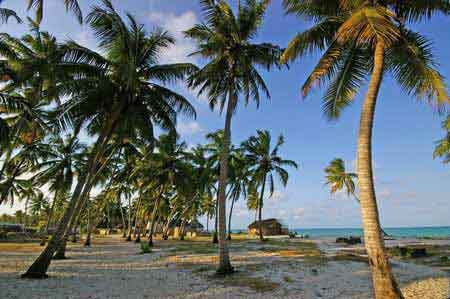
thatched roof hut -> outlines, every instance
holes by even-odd
[[[263,235],[269,236],[272,235],[287,235],[289,232],[287,227],[283,226],[281,222],[278,220],[274,218],[269,218],[271,219],[265,219],[261,221],[262,223],[262,229]],[[260,223],[259,221],[255,221],[248,226],[248,231],[249,235],[255,235],[259,234]]]

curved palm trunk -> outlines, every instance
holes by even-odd
[[[62,240],[66,235],[69,223],[75,212],[81,208],[85,193],[88,192],[94,183],[93,178],[97,172],[98,163],[103,155],[106,144],[109,139],[116,124],[116,121],[122,111],[118,109],[111,119],[112,119],[107,125],[102,133],[98,138],[93,151],[89,158],[88,165],[88,173],[80,177],[67,207],[61,220],[46,247],[25,273],[20,276],[23,278],[44,278],[48,277],[46,273],[49,267],[54,254]],[[106,163],[101,166],[104,167]]]
[[[132,228],[132,224],[131,219],[132,219],[131,210],[131,197],[129,197],[128,200],[129,203],[128,208],[128,224],[127,231],[128,229],[126,241],[131,241]]]
[[[358,141],[358,180],[359,186],[362,217],[364,232],[365,245],[369,259],[369,263],[372,271],[372,276],[375,298],[378,299],[398,299],[403,298],[402,294],[393,276],[390,264],[384,248],[384,240],[382,236],[374,185],[372,165],[372,134],[376,102],[383,75],[385,49],[384,42],[378,41],[375,51],[374,63],[374,67],[367,94],[362,108]]]
[[[235,201],[233,197],[231,204],[229,215],[228,224],[228,235],[227,239],[230,240],[231,240],[231,221],[233,209]]]
[[[54,197],[48,217],[45,230],[45,234],[42,239],[40,245],[40,246],[44,246],[46,242],[48,237],[50,224],[52,220],[53,215],[56,204],[57,198],[58,190],[55,190]]]
[[[84,243],[84,246],[87,247],[91,246],[91,235],[93,228],[91,223],[90,214],[90,209],[88,209],[87,212],[88,213],[87,218],[87,232],[86,239]]]
[[[160,199],[163,193],[163,187],[161,187],[161,190],[159,195],[155,203],[155,205],[152,212],[151,225],[148,238],[148,244],[151,248],[153,245],[153,236],[156,222],[157,218],[157,214],[159,205]]]
[[[186,220],[187,219],[183,218],[182,223],[180,227],[180,240],[184,240],[185,238],[185,230]]]
[[[231,139],[231,126],[232,114],[234,110],[237,99],[236,95],[233,89],[231,88],[229,96],[226,115],[224,132],[223,149],[220,156],[220,171],[218,193],[218,226],[219,260],[219,266],[216,273],[223,274],[231,273],[234,271],[230,261],[228,248],[226,242],[226,189],[228,177],[228,164]]]
[[[260,197],[258,205],[258,209],[259,227],[259,235],[260,241],[264,241],[263,230],[262,216],[263,198],[265,190],[266,180],[267,179],[265,175],[264,178],[264,179],[262,184]]]
[[[174,214],[175,214],[176,210],[176,206],[174,206],[171,212],[168,217],[165,226],[164,224],[163,233],[163,240],[168,240],[169,236],[169,234],[170,224]]]
[[[126,238],[126,226],[125,217],[123,212],[122,205],[120,198],[120,195],[118,198],[118,206],[120,211],[122,223],[122,237]]]
[[[218,243],[218,205],[219,201],[218,200],[218,196],[216,199],[216,206],[215,217],[214,230],[212,240],[213,245]]]

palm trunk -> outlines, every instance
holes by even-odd
[[[185,228],[186,220],[187,219],[183,218],[180,228],[180,240],[184,240],[185,236]]]
[[[131,199],[129,196],[128,201],[129,205],[128,206],[128,224],[127,231],[128,229],[126,241],[131,241],[132,228],[132,224],[131,219],[132,219],[131,212],[132,214],[131,207]]]
[[[56,230],[53,234],[51,239],[44,250],[28,269],[21,277],[24,278],[44,278],[48,277],[46,273],[49,267],[54,254],[67,231],[68,225],[75,212],[77,207],[83,199],[83,192],[86,187],[90,187],[88,183],[93,183],[90,176],[92,176],[96,173],[98,162],[103,155],[106,143],[109,139],[116,124],[115,120],[119,117],[122,109],[118,109],[110,122],[102,133],[98,138],[93,151],[88,162],[88,174],[80,177],[65,212]]]
[[[118,198],[118,206],[120,210],[121,217],[122,223],[122,237],[126,238],[126,230],[125,230],[126,228],[125,217],[123,212],[122,205],[120,198],[120,195]]]
[[[376,46],[374,60],[374,68],[361,114],[358,142],[358,178],[363,226],[364,230],[365,247],[369,258],[369,263],[371,267],[375,298],[378,299],[400,299],[404,298],[394,278],[388,258],[385,251],[384,240],[382,236],[374,185],[372,165],[372,134],[375,110],[377,98],[383,75],[385,49],[384,42],[380,40]]]
[[[206,225],[206,232],[209,233],[209,214],[207,214]]]
[[[84,246],[87,247],[91,246],[91,232],[92,232],[90,216],[90,210],[88,207],[87,214],[87,234],[86,239],[84,243]]]
[[[163,229],[163,240],[168,240],[169,235],[168,233],[170,228],[170,224],[174,214],[175,214],[176,210],[176,206],[174,206],[171,212],[168,217],[167,221]]]
[[[233,209],[235,201],[233,197],[231,204],[229,215],[228,224],[228,235],[227,239],[230,240],[231,240],[231,221]]]
[[[262,216],[263,198],[265,189],[266,181],[266,176],[264,176],[264,181],[263,179],[262,185],[260,197],[258,205],[258,209],[259,225],[259,235],[260,241],[264,241],[263,230]]]
[[[219,200],[218,202],[218,197],[217,195],[216,202],[215,219],[214,227],[214,231],[212,241],[213,244],[217,244],[218,242],[218,206]]]
[[[232,115],[237,101],[237,97],[233,88],[230,88],[225,123],[224,132],[223,149],[220,155],[220,171],[218,193],[218,232],[219,254],[219,265],[217,271],[220,274],[228,274],[234,272],[230,262],[229,253],[226,241],[226,190],[228,178],[228,165],[231,137],[231,125]]]
[[[152,212],[151,225],[148,238],[148,244],[151,248],[153,245],[153,235],[156,222],[157,218],[157,213],[159,205],[160,199],[163,193],[163,187],[161,187],[161,190],[157,199],[156,200],[155,205]]]
[[[42,239],[40,245],[40,246],[44,246],[46,242],[48,237],[50,224],[52,220],[53,215],[56,204],[58,191],[56,188],[54,195],[54,199],[51,206],[48,217],[45,230],[45,234]]]

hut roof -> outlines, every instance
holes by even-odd
[[[282,226],[281,222],[278,220],[274,218],[269,218],[271,219],[265,219],[261,221],[263,226],[274,225],[272,224],[277,224],[281,226]],[[249,225],[248,228],[251,229],[258,229],[260,224],[260,222],[259,221],[255,221]]]

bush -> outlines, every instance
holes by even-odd
[[[289,238],[296,238],[297,237],[297,233],[295,232],[289,232]]]
[[[5,231],[0,231],[0,240],[6,240],[7,238],[7,232]]]
[[[445,263],[449,262],[449,257],[447,256],[443,256],[441,257],[440,258],[440,262]]]
[[[428,256],[428,254],[426,248],[417,248],[399,247],[397,246],[392,249],[392,255],[400,257],[420,258]]]
[[[152,250],[148,244],[149,243],[141,242],[140,244],[141,250],[141,254],[147,254],[152,252]]]
[[[350,238],[340,237],[336,239],[336,243],[344,243],[348,245],[350,245],[361,244],[362,242],[360,237],[355,237],[351,236]]]

